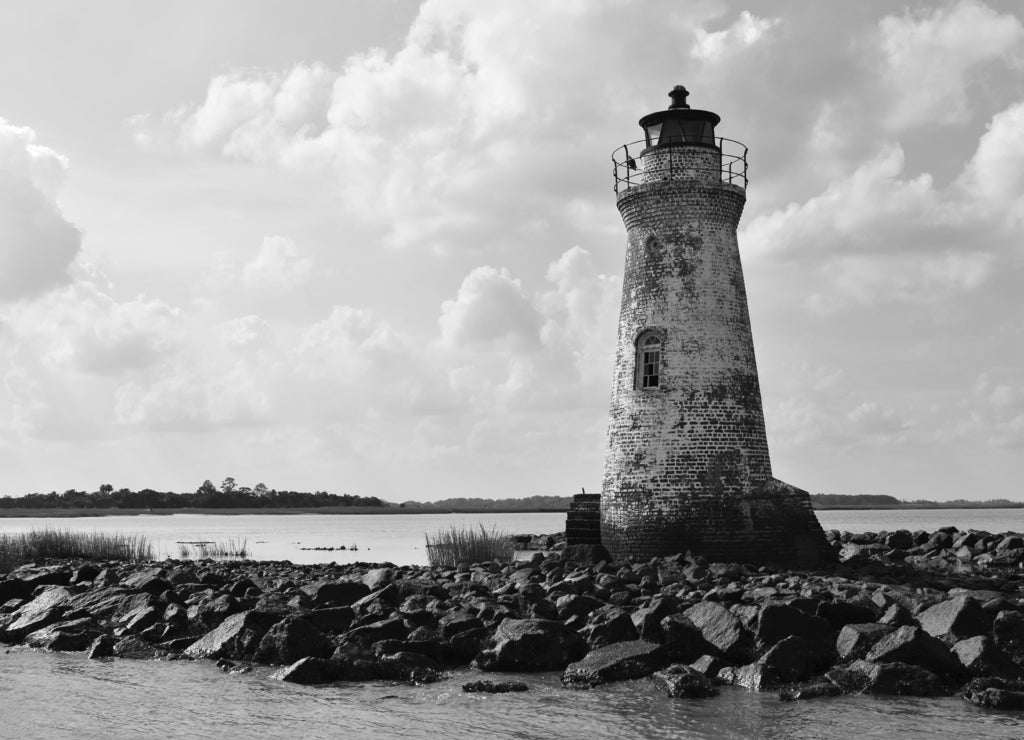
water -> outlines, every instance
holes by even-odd
[[[182,514],[60,518],[0,518],[0,534],[50,528],[92,532],[119,532],[145,535],[154,546],[156,558],[180,557],[178,542],[212,541],[246,543],[249,558],[261,560],[289,560],[296,563],[336,562],[340,564],[362,561],[424,565],[428,563],[424,536],[452,526],[493,529],[513,534],[563,532],[565,513],[406,514],[402,515],[250,514],[226,515]],[[1024,509],[928,509],[924,510],[833,510],[816,512],[823,528],[857,532],[902,529],[931,531],[946,525],[997,532],[1024,530]],[[342,546],[347,550],[322,551],[302,548]]]
[[[725,686],[720,696],[709,700],[675,700],[662,696],[650,679],[623,682],[585,692],[562,689],[555,674],[513,676],[529,684],[530,692],[500,695],[463,694],[461,683],[481,677],[471,670],[454,671],[449,680],[420,687],[374,683],[305,687],[275,681],[264,668],[242,675],[224,675],[209,662],[122,661],[110,662],[89,661],[80,655],[36,652],[18,649],[0,655],[0,736],[13,738],[152,737],[181,738],[430,738],[671,738],[759,739],[890,738],[897,729],[902,740],[940,736],[963,738],[1020,738],[1024,733],[1024,714],[983,711],[958,699],[876,699],[858,696],[790,703],[780,702],[773,693],[754,693]]]
[[[80,654],[47,653],[17,648],[0,653],[0,738],[166,737],[173,738],[435,738],[709,738],[734,739],[889,738],[897,731],[902,740],[933,737],[1024,738],[1024,712],[993,712],[977,708],[957,698],[909,699],[855,696],[790,703],[780,702],[774,693],[758,694],[726,686],[719,697],[707,700],[673,700],[662,695],[650,679],[623,682],[589,691],[562,690],[556,674],[486,677],[523,680],[531,689],[524,694],[482,695],[461,693],[461,683],[485,677],[469,669],[452,672],[448,680],[420,687],[374,683],[303,687],[275,681],[266,668],[240,675],[226,675],[207,661],[89,661]],[[399,564],[425,563],[424,534],[452,525],[493,527],[512,533],[549,533],[564,529],[564,513],[530,514],[332,515],[178,515],[55,519],[0,519],[0,533],[49,528],[142,534],[154,541],[160,557],[176,555],[178,540],[247,540],[251,557],[305,562],[389,561]],[[818,511],[823,527],[854,531],[934,529],[946,525],[995,531],[1024,530],[1024,510],[953,510]],[[327,552],[299,549],[304,547],[357,544],[359,550]]]

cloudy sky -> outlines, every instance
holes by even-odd
[[[599,491],[625,238],[612,193],[610,151],[640,137],[637,118],[667,105],[667,90],[683,82],[694,104],[721,114],[720,133],[750,146],[750,187],[740,237],[773,464],[777,477],[817,493],[889,493],[905,499],[1020,497],[1024,471],[1024,7],[1011,0],[940,2],[603,2],[352,1],[166,3],[102,0],[92,3],[15,0],[0,11],[0,494],[114,486],[192,491],[205,479],[424,500],[455,496],[517,496]]]

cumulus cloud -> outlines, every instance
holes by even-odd
[[[1024,102],[1017,102],[994,116],[979,141],[977,149],[958,181],[967,194],[976,209],[993,217],[1003,226],[1011,228],[1024,224]]]
[[[759,18],[745,9],[729,27],[721,31],[709,32],[701,28],[696,29],[696,40],[691,52],[692,56],[703,61],[717,61],[734,51],[754,45],[763,39],[770,30],[781,21],[777,18]]]
[[[0,118],[0,302],[32,297],[69,281],[67,269],[79,251],[81,240],[79,230],[65,219],[56,201],[56,196],[62,182],[68,160],[51,149],[35,143],[35,132],[26,127],[17,127]]]
[[[313,266],[312,258],[301,255],[299,248],[289,239],[278,236],[269,236],[264,239],[256,256],[242,267],[241,276],[243,283],[253,287],[294,288],[308,278]]]
[[[464,279],[455,299],[443,303],[439,320],[442,342],[450,348],[464,348],[470,350],[482,346],[506,344],[517,349],[525,349],[536,346],[539,342],[540,317],[532,301],[524,292],[521,282],[510,275],[508,270],[484,266],[475,269]]]
[[[963,123],[970,115],[968,88],[970,80],[969,74],[978,66],[1004,58],[1024,40],[1024,28],[1019,19],[1010,14],[1000,14],[981,2],[963,0],[955,5],[935,8],[915,13],[908,10],[901,16],[887,16],[878,23],[878,43],[884,67],[883,79],[890,89],[892,103],[886,114],[886,123],[892,130],[902,130],[916,126]]]

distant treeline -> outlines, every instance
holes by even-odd
[[[0,497],[0,509],[165,509],[188,508],[207,509],[230,508],[310,508],[334,506],[359,506],[384,507],[390,505],[376,497],[332,494],[324,491],[306,492],[273,490],[261,483],[252,488],[237,485],[233,478],[226,478],[219,488],[207,480],[193,493],[164,492],[147,489],[135,491],[125,488],[115,490],[111,484],[103,484],[98,491],[90,492],[71,489],[61,493],[33,493],[17,497]]]
[[[453,511],[486,511],[490,510],[513,511],[527,511],[550,510],[563,511],[568,510],[571,500],[570,496],[550,496],[536,495],[524,498],[487,499],[481,498],[449,498],[434,502],[425,502],[407,501],[401,504],[400,508],[422,510]]]
[[[982,501],[959,499],[944,501],[925,500],[905,501],[888,495],[868,494],[853,495],[831,494],[811,494],[813,508],[1021,508],[1024,503],[1003,499],[990,499]]]

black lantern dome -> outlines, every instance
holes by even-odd
[[[713,112],[693,109],[685,102],[689,93],[684,86],[676,85],[669,94],[672,102],[668,109],[649,114],[640,119],[639,124],[644,129],[647,147],[681,146],[707,146],[716,148],[715,127],[721,120],[719,116]]]

